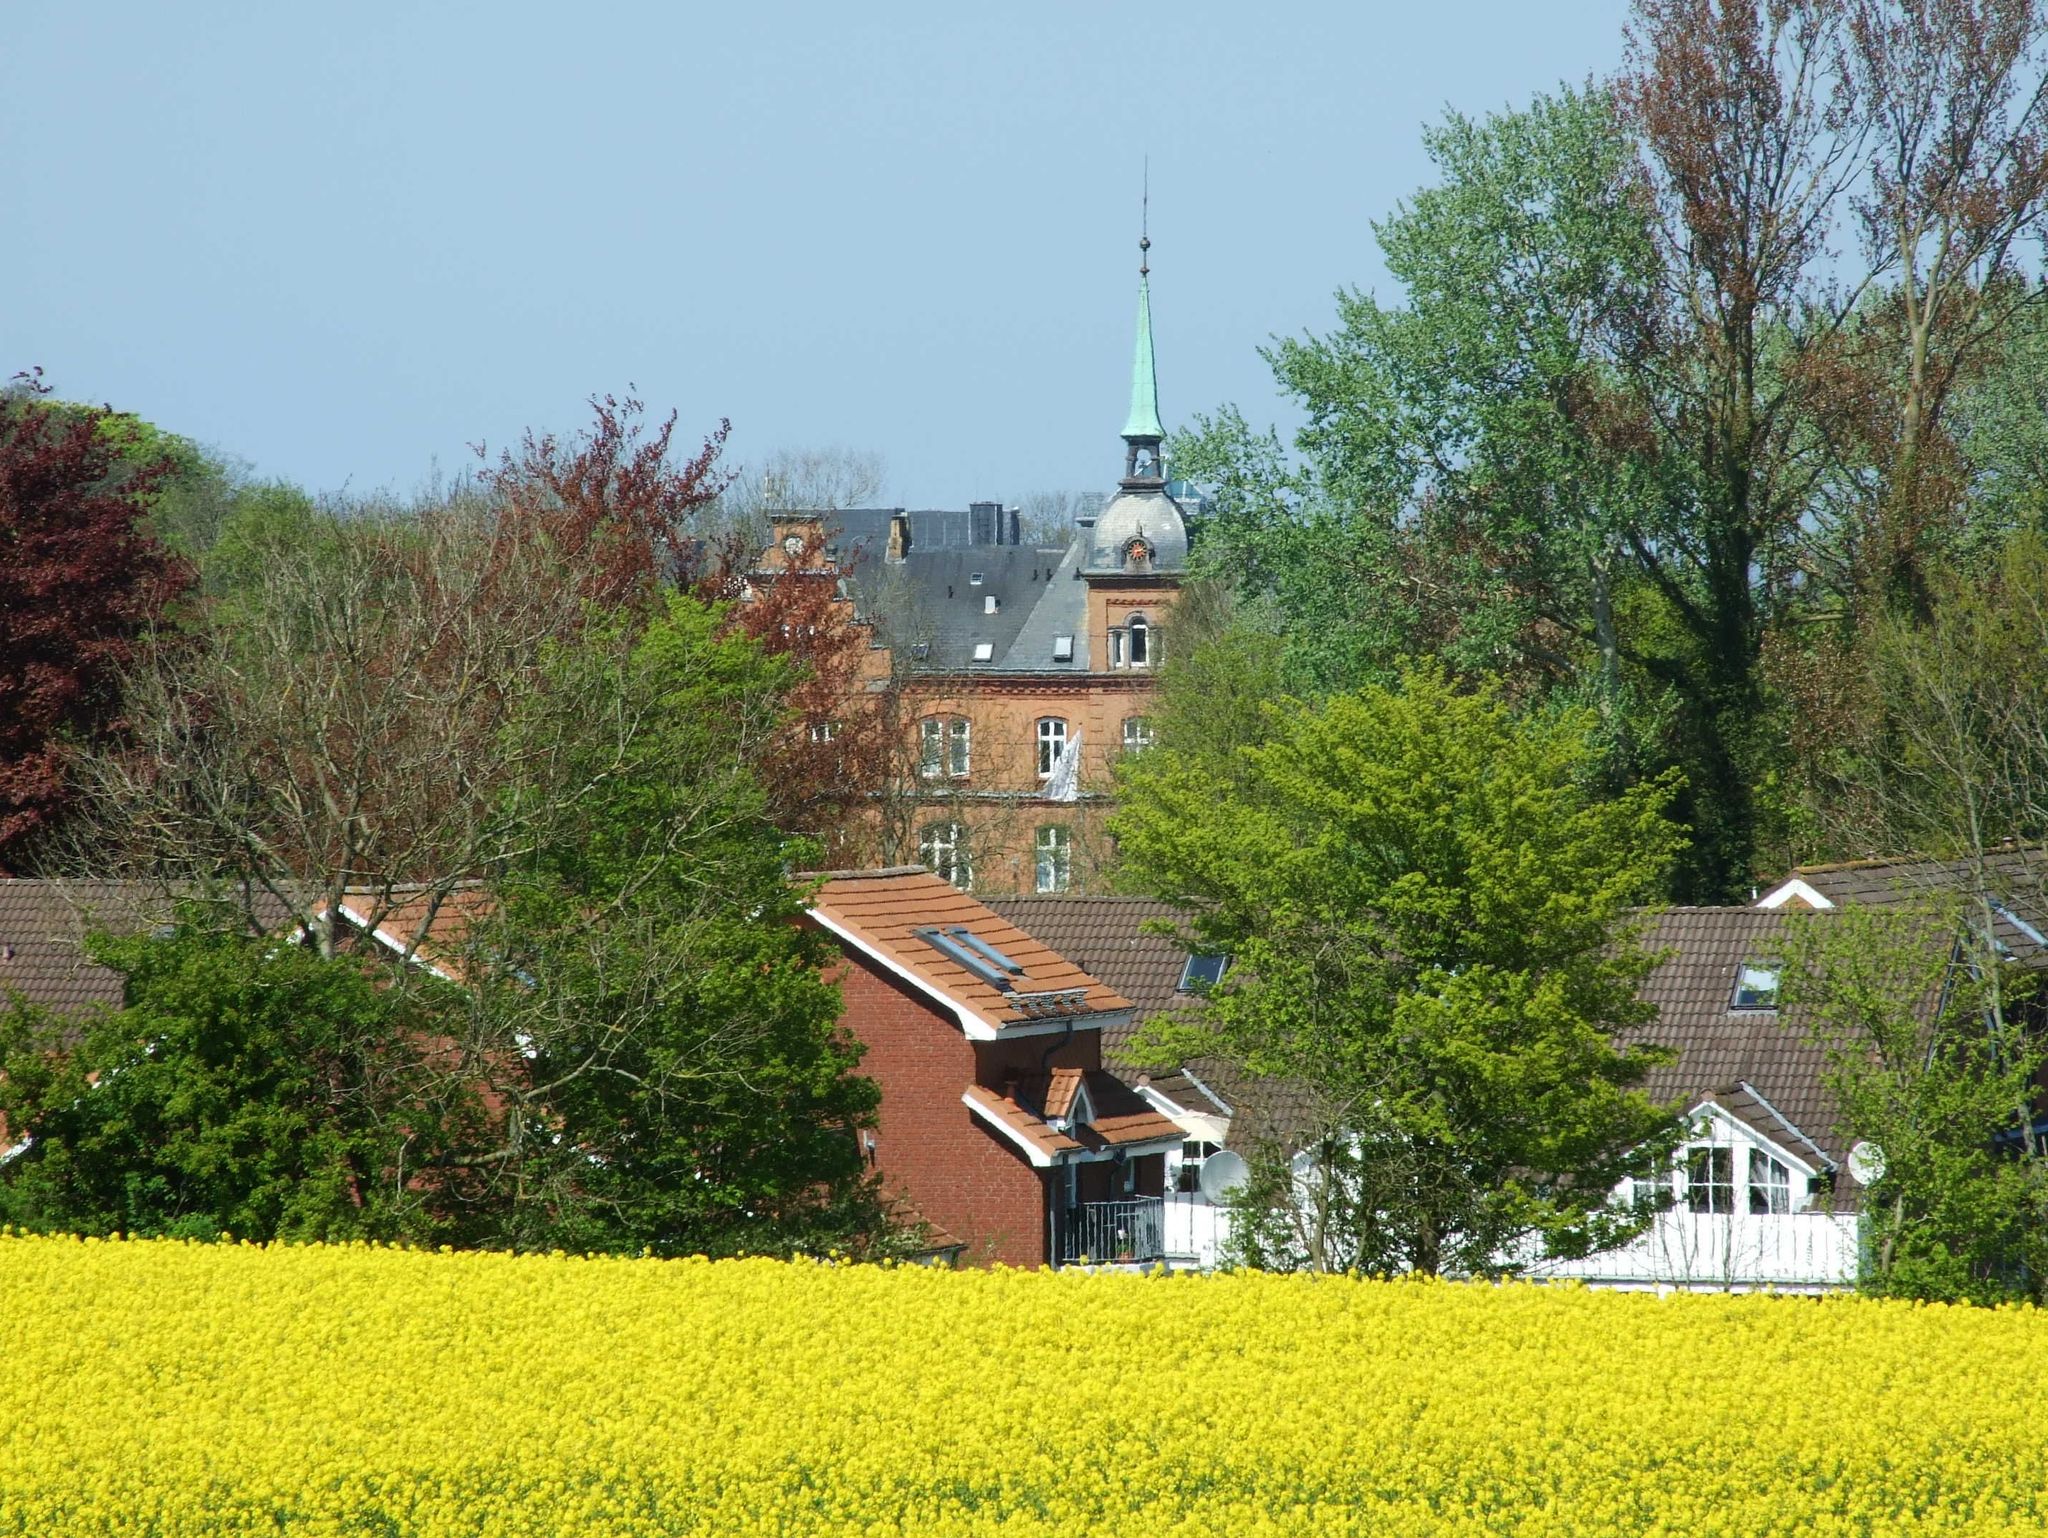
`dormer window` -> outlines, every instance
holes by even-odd
[[[1735,1010],[1774,1010],[1778,1007],[1779,984],[1779,970],[1776,964],[1745,963],[1738,970],[1731,1006]]]

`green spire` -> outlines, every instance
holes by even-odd
[[[1156,377],[1149,303],[1149,269],[1142,254],[1149,248],[1149,239],[1141,239],[1141,261],[1136,343],[1133,370],[1130,414],[1121,435],[1126,439],[1160,440],[1165,436],[1158,412]]]

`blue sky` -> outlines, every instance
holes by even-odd
[[[1383,283],[1369,228],[1427,176],[1418,130],[1449,106],[1480,113],[1613,67],[1620,59],[1623,0],[1440,0],[1437,4],[909,5],[190,4],[15,6],[0,44],[0,228],[10,280],[0,292],[0,374],[40,363],[63,396],[111,402],[314,489],[404,490],[473,462],[467,444],[581,425],[586,396],[634,385],[692,434],[730,416],[735,463],[778,449],[844,445],[884,456],[891,500],[926,506],[1109,486],[1122,467],[1141,158],[1151,159],[1154,290],[1163,413],[1169,425],[1233,399],[1256,421],[1288,420],[1256,349],[1269,335],[1325,326],[1337,285]]]

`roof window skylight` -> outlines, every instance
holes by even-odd
[[[1739,1010],[1771,1010],[1777,1008],[1779,989],[1779,971],[1775,964],[1745,963],[1738,971],[1731,1008]]]
[[[1054,638],[1053,647],[1053,660],[1063,662],[1072,660],[1074,653],[1074,637],[1070,635],[1059,635]]]
[[[1021,974],[1022,968],[1001,952],[962,926],[951,926],[943,929],[927,927],[914,930],[916,936],[984,981],[1007,990],[1011,987],[1010,973]]]
[[[1177,987],[1178,991],[1201,991],[1215,986],[1221,979],[1228,967],[1230,957],[1219,954],[1190,954]]]
[[[973,654],[973,660],[977,662],[987,662],[992,660],[993,648],[993,642],[979,642],[974,645]]]

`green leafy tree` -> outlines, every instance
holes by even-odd
[[[840,995],[822,971],[834,954],[801,920],[805,894],[787,873],[804,849],[777,831],[757,768],[786,727],[794,666],[723,628],[719,609],[676,596],[637,639],[616,625],[598,625],[554,651],[517,730],[522,760],[548,769],[508,796],[506,817],[530,831],[530,850],[490,880],[498,908],[468,950],[474,1005],[468,1057],[484,1071],[503,1119],[470,1161],[502,1237],[517,1246],[707,1254],[812,1251],[872,1244],[885,1227],[857,1140],[878,1106],[877,1087],[853,1073],[860,1049],[838,1026]]]
[[[1590,785],[1599,761],[1586,711],[1519,720],[1493,691],[1460,692],[1438,668],[1419,668],[1397,682],[1311,704],[1270,702],[1265,741],[1244,748],[1239,772],[1169,741],[1123,764],[1116,831],[1130,878],[1190,911],[1194,949],[1232,954],[1236,964],[1198,1016],[1151,1021],[1142,1049],[1162,1063],[1214,1057],[1255,1078],[1286,1078],[1304,1090],[1313,1110],[1299,1147],[1257,1149],[1255,1200],[1245,1208],[1246,1258],[1273,1264],[1492,1275],[1534,1248],[1569,1254],[1625,1239],[1645,1215],[1609,1203],[1621,1177],[1671,1145],[1677,1124],[1638,1087],[1656,1052],[1614,1043],[1646,1018],[1637,987],[1655,961],[1635,944],[1635,906],[1656,889],[1682,839],[1664,814],[1674,787],[1666,778],[1604,800]]]
[[[1851,906],[1799,925],[1783,972],[1785,1004],[1802,1011],[1810,1034],[1827,1052],[1826,1083],[1839,1109],[1839,1130],[1847,1139],[1873,1141],[1883,1152],[1885,1171],[1866,1195],[1863,1288],[1881,1295],[1984,1303],[2048,1293],[2048,1173],[2029,1142],[2036,1078],[2048,1053],[2015,1004],[2032,992],[2031,981],[1993,948],[1977,942],[1960,899],[1876,908]]]
[[[0,1211],[8,1222],[36,1230],[264,1240],[432,1239],[446,1232],[433,1187],[410,1178],[434,1167],[458,1107],[430,1117],[415,1097],[434,1024],[436,984],[423,973],[392,987],[350,958],[325,958],[306,946],[221,933],[196,912],[168,936],[97,939],[92,953],[124,976],[125,1004],[77,1027],[19,1005],[0,1013],[0,1113],[15,1147],[0,1171]]]

